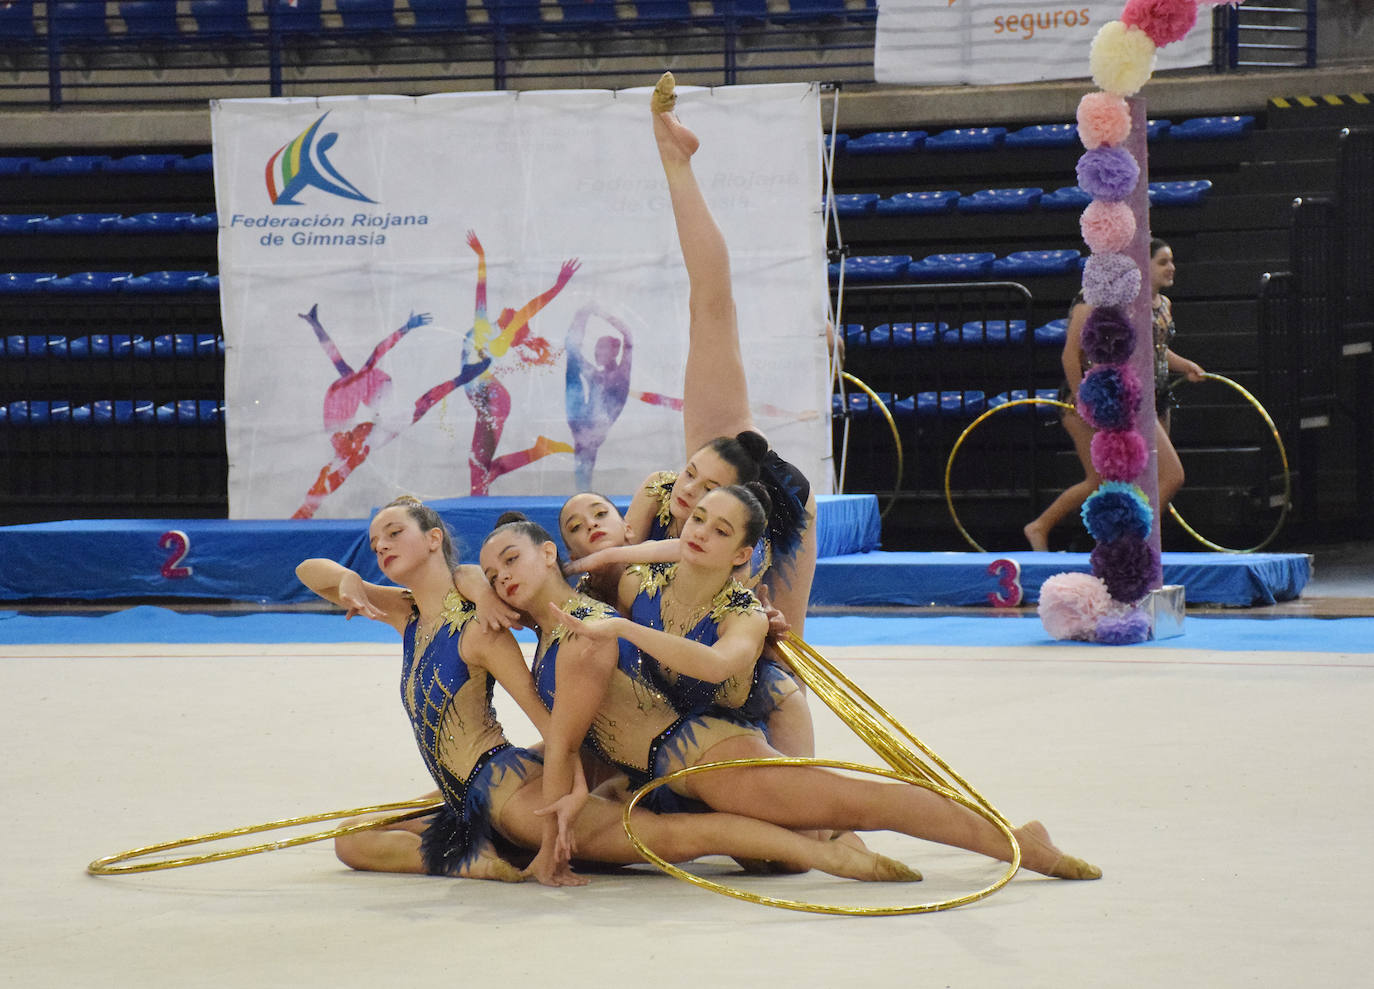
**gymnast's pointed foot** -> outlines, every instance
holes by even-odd
[[[1049,548],[1047,534],[1033,522],[1023,527],[1023,533],[1033,551],[1046,552]]]
[[[476,859],[461,868],[458,874],[461,878],[489,880],[512,883],[524,882],[527,877],[516,866],[502,858],[493,850],[488,849],[479,853]]]
[[[1053,844],[1045,827],[1040,821],[1032,821],[1013,832],[1022,850],[1022,863],[1028,869],[1051,877],[1075,880],[1094,880],[1103,876],[1100,868],[1074,856],[1065,854]]]
[[[681,123],[673,111],[676,102],[675,81],[671,72],[665,72],[656,85],[651,98],[651,109],[653,116],[655,136],[663,163],[686,163],[701,144],[695,134]]]
[[[824,849],[815,867],[831,875],[868,882],[916,882],[923,878],[920,873],[897,860],[845,842],[824,840],[817,843]]]

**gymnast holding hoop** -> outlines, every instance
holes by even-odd
[[[1173,352],[1171,346],[1175,331],[1171,301],[1161,290],[1173,285],[1176,268],[1171,247],[1164,240],[1152,239],[1149,246],[1152,300],[1155,383],[1159,517],[1163,515],[1184,481],[1184,469],[1169,437],[1172,396],[1167,383],[1170,372],[1182,373],[1190,383],[1204,380],[1205,371],[1200,365]],[[1076,412],[1063,410],[1060,420],[1072,439],[1086,477],[1060,494],[1040,515],[1022,529],[1033,551],[1047,551],[1051,531],[1071,514],[1079,510],[1088,497],[1103,483],[1092,462],[1091,443],[1095,431]],[[1093,307],[1084,302],[1081,293],[1073,302],[1061,359],[1066,381],[1060,400],[1072,403],[1088,367],[1081,343],[1081,334]]]
[[[587,881],[567,868],[570,857],[615,865],[644,861],[623,830],[622,803],[587,793],[580,764],[572,767],[560,801],[544,802],[540,754],[509,744],[492,708],[493,681],[500,683],[543,734],[550,723],[513,636],[475,618],[476,606],[455,587],[453,541],[437,511],[405,496],[378,511],[369,526],[370,544],[382,572],[399,586],[374,585],[331,559],[309,559],[297,567],[298,577],[317,594],[347,610],[393,626],[403,638],[402,696],[421,752],[443,798],[445,806],[430,817],[396,822],[336,839],[336,853],[354,869],[515,881],[531,876],[548,885],[578,885]],[[853,879],[909,878],[895,862],[837,842],[819,841],[761,821],[725,814],[659,814],[635,811],[635,828],[672,861],[716,854],[781,861],[799,872],[813,868]],[[471,578],[490,594],[474,568],[460,568],[458,582]]]
[[[747,680],[763,648],[769,623],[752,594],[733,581],[734,569],[747,559],[768,520],[756,487],[729,486],[712,490],[697,503],[682,530],[682,561],[652,578],[664,626],[692,633],[689,637],[639,624],[568,586],[553,539],[534,522],[516,518],[498,526],[481,547],[481,568],[499,597],[540,632],[534,670],[538,695],[551,710],[543,787],[544,804],[562,801],[574,787],[580,747],[588,737],[603,756],[625,770],[632,785],[706,762],[780,757],[755,721],[711,705],[663,712],[661,698],[672,700],[673,679],[726,685]],[[891,830],[1009,860],[1004,832],[968,808],[922,787],[855,780],[810,766],[732,767],[678,779],[649,796],[698,801],[715,810],[746,815],[793,829],[846,831]],[[1089,879],[1102,875],[1098,868],[1061,852],[1038,821],[1014,830],[1026,869],[1064,878]],[[620,582],[622,613],[648,585],[645,568],[631,567]]]

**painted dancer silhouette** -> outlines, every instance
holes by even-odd
[[[274,206],[301,205],[295,197],[308,188],[317,188],[325,192],[350,200],[369,203],[375,202],[345,178],[328,159],[327,153],[338,140],[338,132],[330,132],[317,139],[318,131],[328,113],[326,112],[301,134],[278,150],[269,160],[266,169],[269,194]],[[275,187],[278,176],[282,183],[280,190]]]
[[[317,304],[300,317],[310,325],[325,352],[339,373],[339,378],[327,388],[323,405],[324,428],[333,431],[330,440],[334,453],[330,463],[323,466],[293,518],[310,518],[329,494],[338,489],[353,471],[363,463],[370,453],[394,439],[408,426],[417,422],[442,398],[487,370],[490,357],[464,365],[459,374],[429,389],[416,400],[408,422],[388,413],[386,400],[394,387],[391,377],[376,364],[411,330],[430,323],[430,314],[411,314],[405,323],[377,344],[362,367],[356,370],[349,365],[319,320]],[[363,407],[370,411],[365,418],[360,418]]]
[[[511,410],[510,394],[497,378],[497,368],[521,368],[552,363],[555,356],[546,339],[532,335],[528,321],[560,292],[580,266],[578,259],[565,260],[553,287],[529,301],[519,311],[503,308],[494,326],[487,316],[486,264],[484,250],[475,232],[467,231],[467,243],[478,256],[478,267],[473,324],[464,340],[463,359],[465,367],[485,360],[490,365],[466,384],[465,392],[476,414],[469,460],[471,495],[487,495],[491,483],[499,477],[555,452],[573,452],[573,446],[540,435],[531,448],[495,457],[504,427]],[[512,356],[517,360],[513,366],[509,360],[502,361]]]
[[[566,366],[565,403],[569,427],[574,439],[575,476],[577,491],[590,491],[597,454],[611,427],[621,413],[628,398],[633,344],[632,334],[622,321],[602,310],[593,303],[585,306],[575,315],[565,340]],[[582,353],[588,320],[595,315],[608,323],[619,336],[603,335],[596,340],[591,361]]]

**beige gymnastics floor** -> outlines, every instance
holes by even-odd
[[[1103,866],[1102,881],[1072,884],[1023,875],[982,903],[940,914],[876,919],[833,918],[779,911],[719,897],[656,874],[601,876],[575,890],[349,873],[322,844],[187,869],[100,880],[82,873],[88,860],[139,844],[303,813],[410,796],[427,788],[396,694],[396,652],[378,647],[148,647],[8,647],[0,650],[3,906],[0,910],[0,984],[29,987],[528,986],[1262,986],[1367,984],[1368,892],[1374,797],[1371,793],[1368,712],[1374,708],[1374,654],[1199,653],[1182,650],[941,649],[829,650],[850,673],[1015,820],[1041,816],[1062,846]],[[925,883],[874,887],[813,876],[754,880],[751,887],[778,896],[860,903],[925,902],[979,887],[1000,873],[994,863],[901,838],[877,834],[871,842],[923,868]],[[822,754],[874,761],[826,712],[817,725]],[[507,717],[513,737],[530,741],[527,723]],[[731,870],[723,859],[704,866],[718,876]]]

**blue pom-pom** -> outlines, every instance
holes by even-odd
[[[1088,531],[1097,542],[1111,542],[1128,535],[1143,539],[1149,535],[1153,524],[1153,509],[1144,491],[1134,484],[1117,481],[1105,481],[1085,502],[1081,511],[1081,516]]]

